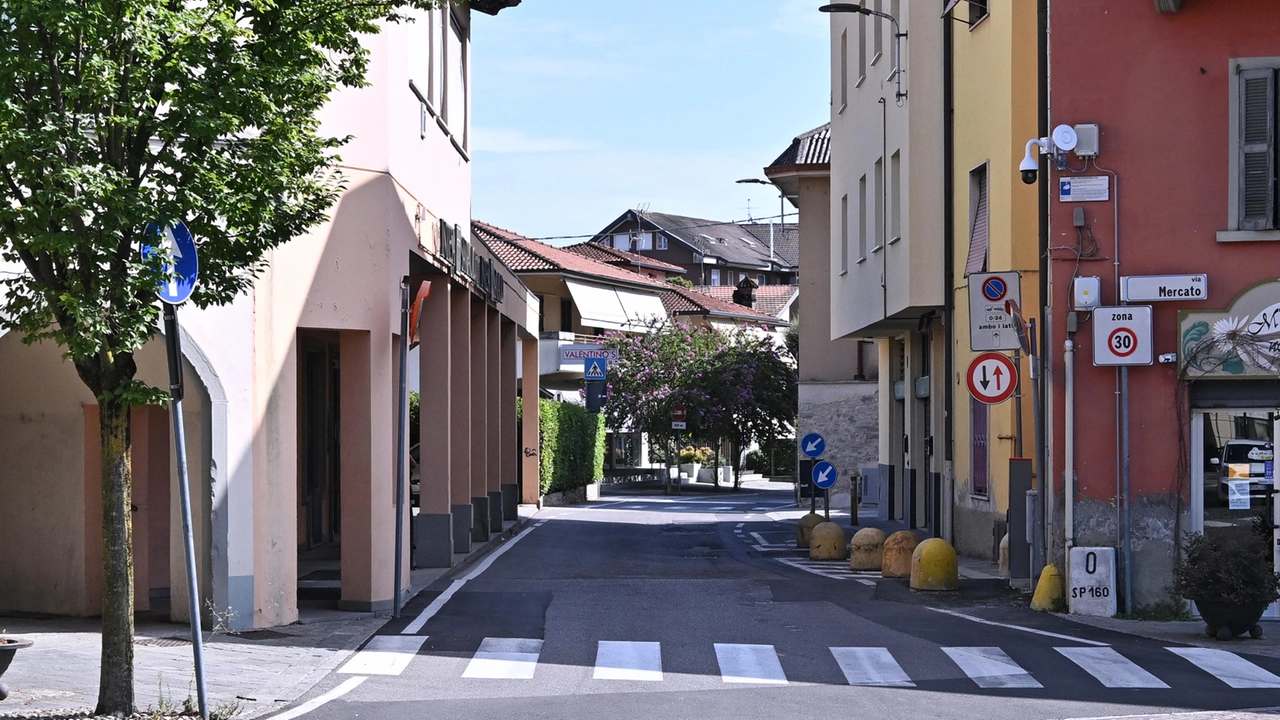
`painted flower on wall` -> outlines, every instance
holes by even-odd
[[[1228,315],[1214,321],[1211,327],[1207,321],[1195,321],[1183,332],[1182,349],[1184,369],[1199,375],[1273,375],[1280,372],[1280,311],[1280,304],[1264,310],[1252,318],[1247,315],[1237,317]]]
[[[1251,321],[1247,316],[1237,317],[1226,317],[1214,323],[1212,331],[1213,343],[1220,353],[1238,356],[1244,363],[1259,369],[1276,371],[1280,360],[1271,346],[1271,341],[1275,340],[1275,332],[1260,335],[1255,332],[1256,321]]]

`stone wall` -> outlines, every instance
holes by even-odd
[[[831,491],[831,507],[847,508],[851,506],[850,477],[860,466],[875,465],[878,460],[878,382],[874,381],[828,383],[800,383],[797,440],[814,431],[825,438],[826,448],[822,458],[834,464],[839,473],[839,479]],[[797,461],[807,458],[797,447]]]

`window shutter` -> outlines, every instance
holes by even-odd
[[[1275,70],[1263,68],[1240,71],[1239,77],[1240,154],[1239,163],[1239,230],[1262,230],[1275,228],[1276,177],[1275,138],[1276,112],[1275,85]]]
[[[986,268],[989,242],[989,210],[987,169],[985,165],[971,173],[971,227],[969,248],[964,275],[983,272]]]

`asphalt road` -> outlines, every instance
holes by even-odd
[[[348,664],[321,682],[294,712],[316,720],[454,718],[891,718],[1075,718],[1150,715],[1280,705],[1280,660],[1234,652],[1188,648],[1083,626],[1029,610],[995,581],[970,581],[959,594],[914,594],[900,581],[847,572],[840,564],[810,563],[794,549],[794,522],[786,519],[789,492],[725,492],[712,496],[632,497],[585,507],[547,509],[495,558],[429,588],[407,605],[403,619],[390,622]]]

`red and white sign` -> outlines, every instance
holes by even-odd
[[[683,430],[687,429],[687,425],[686,421],[687,415],[686,410],[684,405],[674,405],[671,410],[672,430]]]
[[[1096,308],[1093,313],[1094,364],[1098,366],[1117,366],[1150,365],[1153,361],[1152,307],[1148,305],[1102,307]]]
[[[1018,369],[1009,357],[1001,353],[987,352],[976,356],[970,364],[966,376],[969,391],[974,398],[986,404],[999,404],[1010,398],[1015,392],[1018,382]]]

